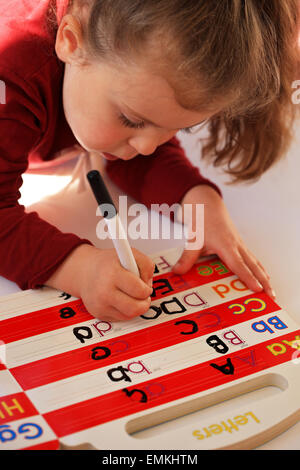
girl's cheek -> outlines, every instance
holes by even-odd
[[[82,142],[87,149],[92,149],[102,151],[111,151],[116,148],[127,139],[126,138],[124,131],[116,126],[111,125],[107,126],[100,122],[98,125],[93,124],[89,126],[87,125],[83,130],[83,128],[78,132],[78,136],[79,136]]]

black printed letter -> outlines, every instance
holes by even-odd
[[[234,367],[230,359],[231,358],[228,358],[225,365],[220,366],[219,365],[212,363],[210,363],[210,365],[221,372],[226,375],[230,375],[234,374]]]
[[[198,332],[198,327],[195,321],[189,320],[183,320],[175,322],[175,326],[176,325],[184,324],[191,325],[192,328],[191,331],[186,331],[188,332],[182,331],[180,331],[180,334],[185,335],[187,335],[194,334]]]
[[[123,389],[122,391],[129,397],[130,397],[135,393],[140,393],[141,395],[141,399],[137,401],[139,401],[141,403],[146,403],[148,401],[146,393],[143,391],[138,389],[134,389],[129,391],[128,389]]]
[[[84,343],[86,339],[89,339],[93,337],[93,334],[90,328],[88,327],[75,327],[73,330],[73,332],[76,338],[82,343]],[[84,335],[80,333],[79,334],[80,330],[84,331],[88,334]]]
[[[109,348],[105,347],[96,347],[92,349],[92,359],[97,360],[105,359],[106,358],[110,356],[111,352]],[[101,355],[98,355],[98,350],[101,350],[105,353]]]
[[[213,335],[206,339],[207,344],[212,347],[219,353],[223,354],[227,353],[229,349],[225,343],[221,340],[219,339],[217,335]]]
[[[126,374],[126,371],[129,372],[129,369],[127,369],[121,366],[119,366],[119,367],[111,369],[107,371],[107,374],[110,379],[115,382],[119,381],[124,380],[128,382],[132,382],[131,381],[130,377]],[[114,377],[113,374],[117,371],[121,372],[122,375],[119,377]]]

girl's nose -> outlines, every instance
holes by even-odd
[[[145,155],[149,155],[153,153],[156,149],[159,144],[158,144],[156,139],[148,137],[144,137],[140,136],[139,137],[135,137],[129,140],[129,145],[134,148],[137,152],[139,154]]]
[[[139,154],[145,155],[149,155],[153,153],[159,145],[161,145],[171,139],[176,132],[166,132],[162,135],[152,135],[155,133],[151,133],[151,135],[141,134],[130,138],[128,142],[130,146],[134,148]]]

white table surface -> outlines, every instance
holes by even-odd
[[[228,178],[224,173],[201,163],[202,173],[217,183],[222,190],[224,199],[234,222],[247,245],[267,269],[271,277],[273,287],[277,295],[277,302],[300,323],[300,291],[299,287],[300,273],[300,189],[299,185],[300,165],[299,147],[300,143],[300,125],[299,121],[295,127],[295,139],[286,157],[254,184],[230,186],[226,185]],[[47,197],[39,202],[34,202],[53,191],[53,188],[63,188],[70,179],[69,175],[79,160],[73,160],[57,168],[57,174],[64,175],[59,178],[51,175],[52,170],[43,170],[44,175],[35,174],[25,175],[22,190],[22,203],[29,206],[29,210],[37,210],[41,216],[64,231],[70,231],[82,237],[91,239],[94,244],[105,248],[112,247],[111,240],[99,241],[95,233],[95,225],[97,221],[95,214],[95,202],[84,182],[79,188],[77,184],[65,192],[63,202],[59,196]],[[300,449],[300,422],[258,449]],[[161,240],[130,240],[131,245],[143,252],[149,254],[178,246],[183,248],[184,240]],[[179,136],[193,164],[199,165],[200,149],[197,136]],[[0,296],[18,292],[20,288],[0,276]],[[115,202],[122,193],[106,177],[105,179]],[[202,416],[210,410],[203,410]],[[258,394],[249,399],[259,398]],[[134,201],[129,198],[128,205]],[[73,200],[76,193],[76,204]],[[299,366],[295,370],[299,374]],[[260,391],[260,395],[266,392]]]

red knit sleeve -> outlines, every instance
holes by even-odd
[[[212,182],[201,175],[198,168],[192,165],[186,156],[184,151],[180,144],[178,139],[175,137],[166,143],[158,147],[152,155],[146,156],[139,155],[128,161],[119,160],[107,161],[106,170],[111,180],[125,192],[148,207],[152,204],[159,204],[166,203],[170,205],[180,202],[187,191],[193,187],[200,184],[210,185],[221,195],[219,188]]]
[[[43,285],[69,253],[77,246],[83,243],[91,243],[87,240],[83,240],[72,234],[62,233],[55,227],[40,218],[36,212],[26,214],[24,207],[18,204],[20,194],[19,190],[22,184],[22,175],[26,170],[28,165],[27,161],[29,151],[37,144],[41,133],[35,116],[32,110],[33,102],[30,97],[26,96],[18,78],[11,80],[7,75],[4,80],[6,88],[6,104],[0,104],[0,244],[0,274],[10,280],[17,283],[21,289],[35,288]],[[2,80],[4,74],[0,74]]]

